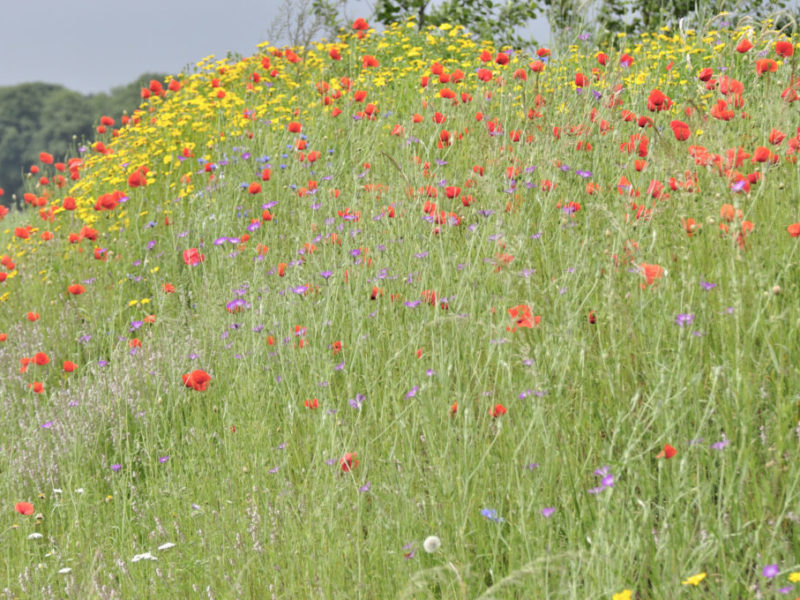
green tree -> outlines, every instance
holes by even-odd
[[[0,186],[6,192],[0,199],[5,205],[10,205],[14,194],[19,198],[22,194],[25,171],[36,162],[41,151],[48,151],[59,161],[76,155],[78,143],[95,137],[94,127],[103,115],[111,116],[118,124],[123,113],[132,111],[141,104],[140,88],[148,86],[150,79],[164,80],[164,75],[156,73],[145,73],[129,84],[113,88],[110,93],[84,95],[59,85],[43,83],[27,83],[14,86],[0,87]]]

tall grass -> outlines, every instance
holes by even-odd
[[[474,43],[462,30],[396,28],[296,50],[300,63],[275,48],[238,62],[204,60],[160,98],[158,85],[117,135],[109,130],[83,152],[78,178],[59,188],[47,155],[31,181],[28,212],[4,217],[8,277],[0,286],[0,395],[4,426],[0,435],[0,573],[7,597],[566,598],[784,597],[800,569],[798,440],[799,276],[797,242],[787,231],[798,215],[797,104],[780,97],[793,81],[796,58],[775,56],[780,35],[767,28],[645,35],[600,65],[591,39],[551,57],[540,74],[528,67],[535,58],[512,52],[506,66],[491,45]],[[194,390],[182,377],[200,369],[211,376],[206,390]],[[654,88],[672,99],[663,111],[647,110]],[[680,142],[669,125],[678,119],[688,124],[690,139]],[[433,62],[464,79],[440,84]],[[776,71],[758,75],[755,64],[762,58],[776,59]],[[117,190],[121,203],[102,211],[101,196]],[[718,99],[734,112],[728,120],[713,117]],[[704,67],[712,67],[717,88],[697,79]],[[205,258],[192,267],[183,258],[191,247]],[[434,554],[422,549],[428,535],[442,540]],[[759,145],[773,154],[766,162],[752,162]],[[746,54],[735,50],[745,36],[755,44]],[[46,352],[49,364],[19,362]],[[33,515],[14,510],[18,502],[33,503]],[[773,128],[787,135],[777,144],[768,141]],[[363,67],[362,56],[374,55],[380,66]],[[586,75],[586,85],[576,90],[575,72]],[[456,92],[455,101],[440,97],[445,86]]]

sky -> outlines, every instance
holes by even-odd
[[[255,53],[257,44],[267,41],[280,46],[285,40],[269,39],[267,34],[274,19],[285,11],[284,0],[137,0],[0,0],[3,16],[0,34],[0,86],[36,81],[59,84],[82,93],[99,93],[129,83],[145,72],[176,73],[210,55],[223,59],[230,50],[245,56]],[[349,0],[346,8],[348,17],[370,16],[370,0]],[[528,30],[539,42],[546,42],[549,37],[546,19],[540,19]],[[297,6],[300,0],[288,0]]]

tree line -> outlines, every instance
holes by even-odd
[[[141,88],[146,87],[151,79],[164,80],[164,74],[147,73],[128,84],[114,88],[108,93],[85,95],[60,85],[47,83],[25,83],[13,86],[0,86],[0,187],[5,191],[0,200],[6,207],[15,204],[20,205],[25,177],[31,165],[38,163],[39,152],[48,151],[59,161],[78,155],[78,148],[84,141],[93,140],[97,135],[95,129],[102,115],[111,116],[117,124],[125,112],[131,112],[141,104]]]

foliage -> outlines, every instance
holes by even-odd
[[[0,185],[6,193],[0,200],[9,204],[14,194],[21,196],[25,169],[37,161],[39,153],[45,149],[61,159],[75,153],[80,142],[84,139],[91,139],[94,134],[94,125],[102,115],[112,116],[117,122],[124,112],[133,110],[140,104],[140,89],[152,79],[164,78],[161,74],[149,73],[141,76],[132,83],[112,89],[110,93],[84,95],[55,84],[37,83],[28,83],[12,86],[0,87]]]
[[[61,188],[51,155],[37,157],[38,178],[28,180],[29,209],[4,216],[0,259],[0,525],[5,593],[11,597],[546,598],[774,598],[797,592],[798,562],[800,331],[800,242],[797,41],[765,27],[649,32],[617,49],[580,36],[569,48],[506,53],[490,41],[477,42],[459,26],[392,25],[379,35],[361,21],[342,38],[296,51],[263,45],[255,56],[201,61],[192,71],[148,86],[154,91],[116,134],[102,133],[68,164],[77,177]]]

